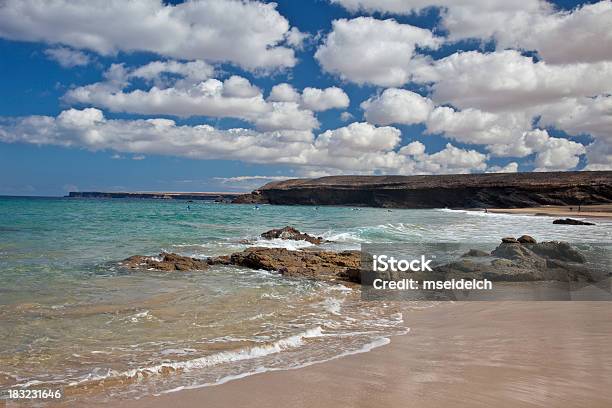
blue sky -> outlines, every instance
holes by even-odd
[[[108,15],[98,14],[93,3],[55,0],[44,6],[28,0],[9,0],[0,7],[0,195],[62,195],[71,190],[195,191],[248,190],[276,178],[347,174],[424,174],[495,171],[598,170],[610,168],[612,116],[612,30],[608,27],[612,11],[610,1],[584,3],[529,0],[515,9],[495,0],[483,8],[481,0],[455,2],[396,0],[279,1],[271,4],[225,0],[195,1],[186,17],[181,2],[136,1],[133,9],[118,1],[109,2]],[[157,10],[168,14],[149,35],[145,23]],[[108,24],[124,14],[134,27],[107,29]],[[157,70],[137,70],[159,62],[165,65]],[[286,83],[291,93],[272,89]],[[237,18],[229,23],[221,20],[234,12]],[[160,32],[161,40],[145,38]],[[73,15],[89,16],[78,22]],[[196,60],[198,70],[188,68]]]

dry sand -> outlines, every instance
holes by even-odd
[[[259,374],[220,385],[149,397],[136,401],[124,401],[113,405],[126,408],[159,407],[269,407],[273,408],[296,407],[425,407],[513,407],[612,407],[612,354],[609,349],[612,336],[612,304],[605,302],[446,302],[430,308],[405,312],[406,325],[412,329],[409,334],[392,338],[391,343],[367,353],[350,356],[300,369]]]
[[[489,212],[494,213],[503,213],[516,214],[535,215],[554,216],[575,218],[588,217],[595,217],[612,219],[612,204],[602,204],[600,205],[595,205],[581,206],[581,211],[579,212],[577,206],[547,206],[524,208],[502,209],[488,209]]]

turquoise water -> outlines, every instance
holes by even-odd
[[[69,395],[91,394],[92,398],[134,397],[186,387],[217,383],[247,373],[305,365],[384,344],[388,337],[404,331],[401,312],[391,305],[373,302],[363,303],[353,289],[339,285],[284,279],[273,273],[217,265],[208,271],[187,273],[129,272],[119,267],[117,262],[133,254],[154,255],[166,250],[199,257],[226,254],[254,245],[300,248],[310,244],[303,242],[257,239],[263,231],[288,225],[332,241],[322,246],[328,249],[352,249],[371,242],[498,242],[500,237],[528,234],[540,240],[610,242],[612,231],[608,220],[591,227],[556,226],[549,217],[515,216],[444,210],[392,210],[367,208],[327,207],[229,205],[200,202],[149,200],[104,200],[0,197],[0,387],[50,384],[64,387]]]

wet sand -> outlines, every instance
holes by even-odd
[[[533,215],[554,216],[574,218],[578,218],[587,217],[612,219],[612,204],[603,204],[599,205],[595,205],[581,206],[580,211],[578,211],[578,206],[547,206],[524,208],[500,209],[486,209],[492,213],[503,213],[514,214]]]
[[[391,343],[367,353],[354,355],[299,369],[259,374],[215,386],[183,391],[113,404],[125,408],[158,407],[366,407],[544,407],[612,407],[612,354],[608,350],[612,332],[612,304],[605,302],[446,302],[430,308],[405,312],[405,323],[412,329],[408,335],[393,337]]]

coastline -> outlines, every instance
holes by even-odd
[[[515,214],[520,215],[546,216],[557,217],[582,218],[593,218],[612,219],[612,204],[601,204],[597,205],[589,205],[581,206],[581,211],[577,212],[577,206],[545,206],[537,207],[515,208],[489,208],[486,210],[490,213]]]
[[[612,408],[612,127],[612,0],[447,1],[441,0],[0,0],[0,37],[4,55],[2,83],[8,96],[0,105],[0,287],[0,408]]]
[[[247,194],[239,197],[233,202],[255,204],[308,205],[344,205],[370,207],[419,209],[432,208],[508,208],[531,207],[554,203],[558,205],[567,205],[612,203],[612,188],[610,184],[612,171],[587,171],[580,172],[497,173],[401,176],[397,175],[363,176],[352,175],[338,176],[330,176],[308,179],[292,179],[270,182]]]
[[[392,337],[390,344],[369,351],[294,370],[260,373],[219,385],[181,391],[129,401],[117,402],[116,406],[127,408],[177,406],[186,407],[200,407],[204,403],[209,407],[246,406],[257,407],[300,406],[334,407],[339,406],[389,407],[409,404],[420,407],[460,406],[479,407],[514,407],[577,406],[606,407],[612,405],[612,357],[603,351],[612,332],[612,324],[609,320],[609,303],[603,302],[447,302],[429,308],[405,311],[405,322],[411,329],[408,334]]]
[[[602,370],[598,353],[607,347],[604,342],[612,333],[608,304],[579,302],[503,303],[497,302],[448,303],[425,309],[410,309],[415,303],[405,304],[403,325],[412,331],[407,335],[390,337],[390,344],[379,342],[356,353],[351,350],[313,365],[309,360],[298,368],[263,372],[261,360],[240,372],[245,374],[212,376],[202,381],[196,380],[193,385],[222,380],[223,384],[175,391],[154,397],[155,388],[142,392],[138,401],[120,393],[114,394],[113,406],[139,407],[146,406],[200,406],[204,400],[208,406],[397,406],[413,400],[420,406],[456,406],[458,401],[469,400],[474,396],[485,406],[497,405],[500,398],[508,407],[521,406],[521,402],[540,398],[540,391],[520,388],[543,383],[547,400],[542,405],[572,406],[564,402],[589,401],[591,406],[606,406],[612,399],[590,401],[589,392],[600,397],[590,384],[603,389],[611,388],[602,378],[611,378],[607,361]],[[465,217],[465,210],[443,215],[433,213],[432,222],[471,228],[492,226],[497,237],[542,231],[581,234],[581,229],[552,226],[549,218],[510,217]],[[134,314],[130,309],[122,319],[114,319],[118,327],[143,328],[143,335],[149,336],[157,318],[165,319],[170,311],[166,304],[156,308],[147,302],[139,305],[146,312]],[[376,235],[389,224],[402,226],[400,232],[419,230],[424,215],[373,209],[381,220],[372,223]],[[222,209],[228,209],[230,214],[245,214],[249,222],[254,212],[233,206],[200,206],[197,210],[186,212],[177,202],[176,207],[189,220],[202,223],[207,213],[214,220]],[[264,232],[258,231],[256,236],[272,235],[289,239],[287,232],[316,241],[324,240],[287,227]],[[85,404],[102,406],[101,400],[86,386],[83,395],[59,405]],[[305,212],[293,206],[284,209],[301,211],[309,219],[316,215],[326,220],[336,213],[361,215],[340,209]],[[214,270],[209,273],[185,274],[185,278],[201,278],[197,285],[187,284],[189,288],[207,287],[216,276]],[[157,297],[159,280],[167,276],[175,280],[176,274],[157,274],[148,271],[141,277],[154,276],[152,292]],[[150,257],[154,263],[175,263],[182,260]],[[563,384],[570,384],[582,390],[568,396]],[[241,235],[232,230],[227,234],[234,239],[252,233],[246,228]],[[118,385],[122,380],[101,380],[102,387]],[[181,271],[183,267],[167,269],[151,264],[152,270]],[[93,204],[82,199],[73,203],[88,209]],[[201,294],[189,292],[190,297],[182,293],[181,298],[202,299]],[[101,203],[110,212],[116,209],[108,200]],[[122,285],[118,276],[112,283],[113,291]],[[368,309],[345,306],[347,311],[358,312]],[[439,229],[433,225],[430,236],[440,236]],[[593,230],[595,234],[606,234],[605,226]],[[138,220],[141,215],[130,208],[129,214]],[[223,272],[220,276],[225,283],[231,276]],[[220,306],[226,314],[228,303],[224,300]],[[307,232],[321,232],[307,224]],[[201,302],[195,302],[189,310],[203,306]],[[207,307],[201,315],[211,315],[211,308]],[[325,393],[323,401],[313,390]],[[187,247],[182,243],[177,246],[181,253]],[[185,237],[191,237],[194,231],[186,230]],[[339,231],[350,231],[350,227],[342,226]],[[551,394],[559,394],[560,400],[552,399]],[[237,278],[243,283],[246,277],[241,274]],[[69,307],[61,313],[70,316]],[[596,367],[587,374],[586,367]],[[205,229],[213,230],[209,221]],[[109,313],[99,309],[95,314]],[[188,265],[187,270],[200,268]],[[219,255],[219,263],[225,255]],[[313,345],[310,339],[305,345]]]

